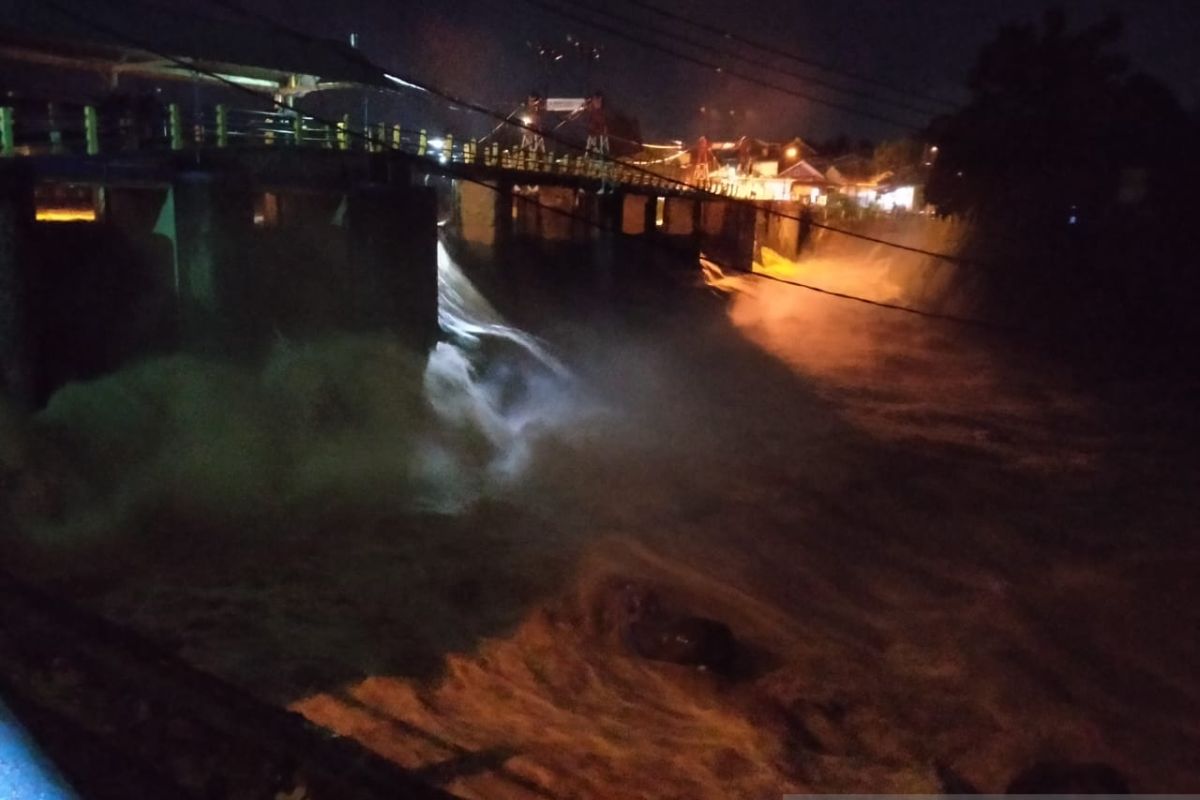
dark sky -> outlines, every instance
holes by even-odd
[[[589,85],[604,89],[612,105],[639,118],[646,139],[690,138],[702,132],[719,138],[740,132],[775,139],[797,135],[818,139],[843,131],[855,136],[878,138],[902,134],[904,129],[770,91],[669,57],[557,17],[522,0],[460,0],[432,2],[397,0],[340,0],[335,3],[300,0],[243,0],[246,4],[307,31],[337,38],[357,30],[362,48],[373,59],[402,74],[412,74],[494,108],[511,109],[531,86],[542,84],[542,68],[526,41],[545,42],[565,47],[568,33],[604,48],[589,77],[578,60],[561,61],[550,74],[551,95],[580,96]],[[1073,26],[1086,24],[1116,10],[1127,22],[1124,49],[1135,65],[1168,81],[1189,109],[1200,105],[1200,3],[1195,0],[768,0],[720,3],[709,0],[654,0],[657,4],[752,39],[761,40],[821,62],[927,94],[961,99],[963,80],[979,49],[1005,21],[1036,21],[1049,6],[1064,7]],[[867,111],[871,105],[744,64],[740,68]],[[610,0],[602,6],[612,13],[631,15],[685,29],[646,14],[624,0]],[[878,106],[876,112],[919,124],[924,118]],[[442,116],[440,123],[467,128],[466,116]],[[480,120],[469,127],[477,131],[491,127]],[[414,106],[407,113],[424,113]]]

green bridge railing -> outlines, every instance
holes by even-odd
[[[456,137],[449,133],[437,137],[424,130],[381,122],[365,128],[352,129],[349,114],[332,124],[300,113],[243,109],[219,105],[186,115],[180,105],[139,101],[113,108],[91,105],[48,104],[38,109],[0,106],[0,157],[76,154],[97,157],[123,152],[264,147],[301,147],[343,151],[378,152],[397,150],[442,164],[464,164],[530,173],[562,175],[665,190],[678,189],[686,174],[678,167],[653,171],[612,162],[593,154],[541,152]],[[722,181],[693,184],[694,189],[724,194]]]

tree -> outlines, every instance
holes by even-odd
[[[878,175],[886,172],[899,173],[917,170],[923,165],[924,145],[916,139],[908,138],[883,141],[875,147],[873,157],[874,170]]]
[[[1113,17],[1073,33],[1068,31],[1062,12],[1049,12],[1041,25],[1009,25],[983,49],[968,81],[973,98],[963,110],[934,122],[929,137],[941,149],[927,187],[927,197],[944,214],[983,212],[1002,215],[1018,207],[1024,220],[1050,224],[1094,221],[1117,196],[1123,167],[1163,168],[1183,139],[1188,120],[1169,90],[1151,77],[1131,72],[1127,61],[1112,50],[1123,32],[1119,18]]]
[[[966,255],[985,263],[973,288],[993,313],[1019,317],[1023,326],[1043,326],[1058,342],[1076,335],[1091,348],[1104,339],[1111,350],[1153,340],[1156,354],[1179,353],[1179,344],[1200,333],[1200,322],[1191,307],[1200,289],[1200,273],[1189,268],[1200,245],[1199,210],[1195,187],[1200,178],[1200,167],[1191,156],[1198,134],[1196,125],[1161,81],[1135,71],[1115,50],[1123,27],[1116,16],[1072,33],[1061,12],[1050,12],[1040,25],[1008,25],[982,50],[969,78],[970,102],[959,111],[934,121],[926,136],[939,150],[926,187],[926,198],[943,214],[971,216],[974,221],[964,246]],[[1147,364],[1145,348],[1136,360]]]

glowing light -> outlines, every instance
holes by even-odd
[[[444,140],[440,138],[434,138],[428,140],[427,147],[432,150],[442,150],[445,144]]]
[[[526,125],[530,125],[534,119],[529,115],[523,115],[519,118],[521,122]]]
[[[798,148],[794,146],[790,146],[786,149],[785,154],[788,159],[795,159],[798,155]]]
[[[97,217],[94,209],[89,207],[69,208],[55,208],[37,208],[35,217],[37,221],[50,222],[95,222]]]
[[[885,211],[891,211],[897,208],[909,211],[913,210],[915,203],[915,187],[909,186],[903,186],[897,188],[890,192],[880,194],[877,201],[878,205]]]
[[[935,154],[939,152],[939,147],[935,145],[930,148],[931,153],[935,153]]]
[[[393,82],[404,87],[418,90],[424,92],[429,91],[423,87],[393,75],[385,73],[384,77]]]

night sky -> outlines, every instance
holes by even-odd
[[[639,118],[646,139],[691,138],[702,132],[716,138],[745,133],[775,140],[796,135],[818,139],[844,131],[854,137],[880,138],[904,134],[906,123],[917,128],[927,117],[872,105],[774,75],[769,77],[898,120],[899,125],[870,120],[751,85],[646,49],[553,15],[522,0],[462,0],[430,2],[395,0],[340,0],[334,3],[305,0],[241,0],[242,4],[312,33],[341,38],[358,31],[361,46],[371,58],[401,74],[412,74],[494,108],[512,109],[530,88],[544,84],[544,68],[526,42],[545,43],[565,48],[568,33],[604,49],[588,76],[580,60],[569,56],[549,71],[551,95],[580,97],[590,85],[603,89],[614,107]],[[1191,110],[1200,104],[1200,10],[1194,0],[1078,0],[1056,3],[1051,0],[764,0],[721,4],[708,0],[655,0],[657,4],[755,40],[764,40],[815,60],[927,94],[962,99],[964,78],[980,46],[1006,21],[1036,21],[1049,6],[1063,7],[1075,27],[1117,10],[1126,20],[1125,50],[1136,65],[1166,80]],[[437,122],[467,133],[490,129],[486,122],[419,107],[419,103],[387,110],[437,116]],[[672,26],[622,0],[609,0],[604,9]],[[751,73],[765,74],[759,67],[740,66]]]

